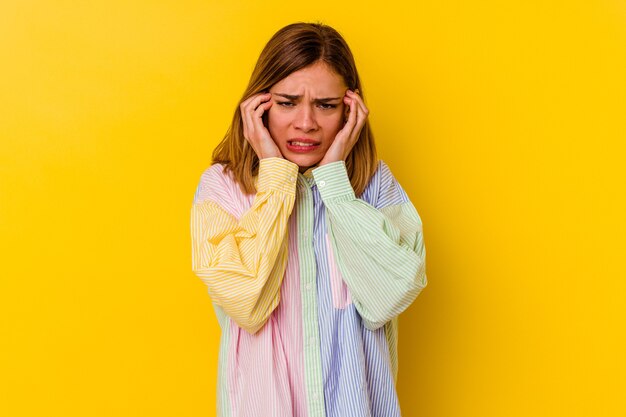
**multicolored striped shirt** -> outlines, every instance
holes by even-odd
[[[244,194],[231,173],[224,172],[221,164],[211,165],[201,176],[191,210],[192,270],[205,283],[221,328],[218,374],[217,412],[219,417],[394,417],[401,415],[396,391],[398,315],[408,307],[427,284],[422,222],[415,208],[385,163],[381,160],[362,195],[356,197],[343,161],[334,162],[299,173],[299,166],[281,157],[260,159],[259,172],[255,179],[257,194]]]

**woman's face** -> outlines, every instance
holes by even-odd
[[[269,91],[272,95],[273,104],[268,111],[268,129],[284,158],[300,166],[300,173],[317,164],[323,157],[334,140],[337,133],[344,126],[344,116],[346,109],[343,99],[347,88],[342,77],[331,70],[324,64],[319,62],[294,72],[271,87]]]

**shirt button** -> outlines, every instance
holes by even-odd
[[[312,284],[308,283],[307,285],[306,283],[306,288],[307,290],[311,290],[312,288]]]
[[[318,400],[319,399],[319,395],[317,392],[313,394],[313,396],[314,400]]]
[[[319,180],[318,187],[324,187],[325,185],[326,184],[324,180],[320,181]]]
[[[290,181],[294,181],[295,179],[295,177],[294,176],[290,176],[289,179]]]
[[[310,345],[314,345],[315,343],[315,339],[314,337],[310,337],[309,342]]]

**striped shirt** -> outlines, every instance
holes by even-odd
[[[225,417],[400,417],[396,385],[398,368],[397,343],[398,333],[397,316],[407,308],[427,284],[422,222],[415,208],[385,163],[381,160],[362,195],[356,197],[343,160],[299,172],[299,166],[285,159],[275,157],[260,160],[259,172],[255,179],[257,194],[243,194],[231,173],[224,172],[222,164],[214,164],[204,171],[196,191],[191,211],[192,271],[205,283],[221,329],[218,375],[217,416]]]

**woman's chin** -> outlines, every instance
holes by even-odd
[[[321,159],[319,156],[307,155],[295,155],[291,153],[285,156],[285,158],[292,162],[296,164],[300,167],[300,171],[301,173],[305,171],[309,168],[319,163]]]

